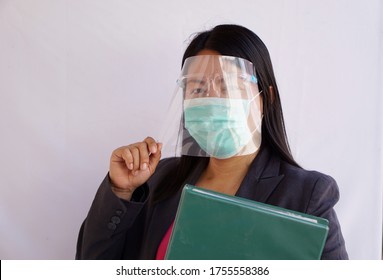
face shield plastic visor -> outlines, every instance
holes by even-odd
[[[262,119],[261,100],[256,77],[252,63],[244,59],[235,57],[216,55],[201,55],[186,58],[180,77],[177,81],[177,87],[169,111],[164,135],[162,140],[165,150],[172,155],[178,156],[182,155],[212,157],[221,159],[251,154],[259,149],[261,142],[261,125]]]

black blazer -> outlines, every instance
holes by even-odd
[[[98,191],[88,214],[80,230],[77,245],[76,259],[154,259],[159,245],[168,228],[174,220],[180,197],[181,189],[173,196],[166,200],[156,204],[151,203],[151,195],[163,178],[169,176],[175,176],[175,170],[180,158],[170,158],[161,160],[155,172],[148,182],[136,190],[130,202],[119,199],[111,190],[111,183],[107,175]],[[237,196],[325,218],[329,220],[329,234],[322,255],[322,259],[348,259],[344,241],[336,214],[333,208],[339,199],[339,192],[336,182],[330,177],[315,171],[309,171],[290,165],[271,153],[267,148],[263,148],[254,160],[238,190]],[[205,166],[199,163],[184,183],[195,184]]]

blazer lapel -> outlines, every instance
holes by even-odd
[[[238,191],[236,195],[237,196],[257,201],[259,202],[266,203],[268,199],[274,190],[283,178],[284,176],[283,174],[279,174],[280,166],[280,160],[276,157],[272,155],[268,148],[263,147],[253,162]]]

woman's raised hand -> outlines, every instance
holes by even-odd
[[[152,137],[147,137],[144,141],[121,147],[113,151],[110,161],[109,175],[113,185],[112,191],[119,197],[128,200],[130,200],[135,189],[147,181],[154,172],[161,157],[162,144],[157,142]]]

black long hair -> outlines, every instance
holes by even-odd
[[[266,146],[276,155],[285,161],[295,166],[299,167],[291,153],[287,138],[279,93],[269,53],[266,46],[262,41],[255,33],[248,29],[238,25],[226,24],[224,25],[219,25],[210,30],[199,33],[194,37],[185,51],[182,61],[182,66],[188,57],[194,56],[203,50],[210,50],[215,51],[223,55],[239,57],[247,60],[253,63],[258,82],[258,87],[262,95],[263,105],[262,140],[261,149]],[[196,157],[186,156],[181,156],[177,172],[170,177],[174,178],[173,183],[168,182],[159,188],[155,195],[154,200],[159,201],[165,199],[178,190],[192,169],[199,160],[207,160]]]

